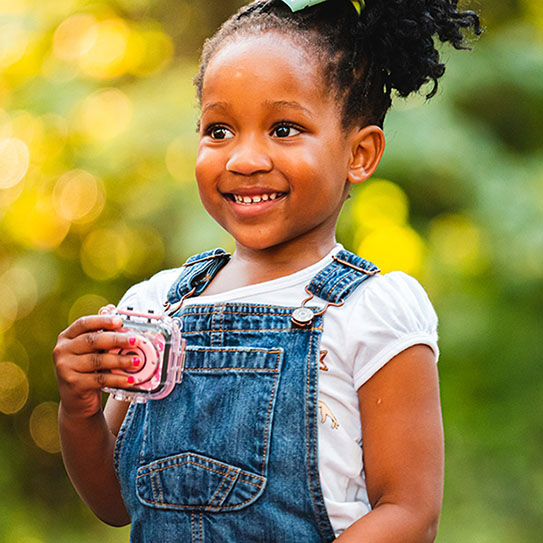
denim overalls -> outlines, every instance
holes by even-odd
[[[132,521],[131,543],[179,543],[317,543],[333,541],[335,537],[324,504],[318,470],[318,393],[319,345],[322,332],[323,302],[297,312],[300,323],[293,322],[292,314],[302,301],[293,300],[293,307],[237,303],[183,306],[172,312],[182,319],[182,328],[187,347],[183,380],[167,398],[130,406],[117,439],[115,461],[124,499]],[[331,304],[340,305],[361,282],[379,271],[374,265],[343,249],[312,280],[306,290]],[[221,248],[189,259],[169,293],[167,306],[178,304],[184,297],[199,295],[230,258]]]

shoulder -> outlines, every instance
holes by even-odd
[[[121,308],[133,307],[135,309],[146,311],[150,309],[162,312],[164,303],[169,289],[182,272],[182,267],[164,270],[159,272],[148,279],[134,285],[127,290],[117,305]]]
[[[357,354],[354,371],[355,383],[358,388],[389,360],[407,348],[419,344],[428,345],[434,352],[436,361],[439,355],[437,326],[438,318],[426,292],[417,280],[402,272],[393,272],[376,276],[366,281],[352,295],[348,335],[354,343]]]
[[[437,323],[437,316],[427,293],[420,283],[413,277],[399,271],[395,271],[382,275],[378,275],[365,282],[359,292],[355,293],[357,305],[362,306],[365,311],[369,309],[391,318],[398,317],[423,319]]]

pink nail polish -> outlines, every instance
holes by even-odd
[[[130,337],[129,339],[129,343],[132,347],[133,346],[136,344],[136,338],[134,337]]]
[[[136,367],[140,365],[141,361],[139,357],[133,357],[132,361],[134,366],[136,366]]]
[[[127,379],[127,381],[129,384],[133,384],[135,382],[135,378],[133,376],[129,376]]]

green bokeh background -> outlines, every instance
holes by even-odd
[[[199,202],[193,174],[198,112],[191,83],[201,43],[241,2],[149,0],[86,1],[82,0],[0,0],[0,541],[8,543],[128,542],[128,530],[105,527],[82,506],[64,473],[54,420],[58,399],[51,357],[57,334],[77,316],[95,311],[105,302],[115,302],[130,285],[161,269],[180,265],[189,254],[214,246],[233,247],[228,237],[208,218]],[[475,6],[481,13],[486,32],[470,52],[442,51],[448,67],[437,96],[427,104],[422,96],[396,102],[386,122],[387,151],[375,177],[354,192],[342,215],[338,236],[344,244],[389,269],[398,268],[414,274],[426,286],[440,316],[440,372],[447,452],[445,498],[438,543],[510,543],[539,541],[543,532],[542,397],[543,153],[543,8],[540,0],[479,0]]]

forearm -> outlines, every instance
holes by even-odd
[[[339,543],[429,543],[435,541],[439,517],[439,511],[427,511],[390,503],[385,503],[376,507],[369,513],[354,523],[335,540]]]
[[[109,429],[101,411],[89,418],[71,418],[63,409],[61,404],[59,415],[59,424],[63,458],[66,469],[71,480],[80,497],[101,520],[108,524],[119,526],[128,524],[130,520],[121,495],[120,486],[114,470],[113,453],[115,442],[115,438]]]

